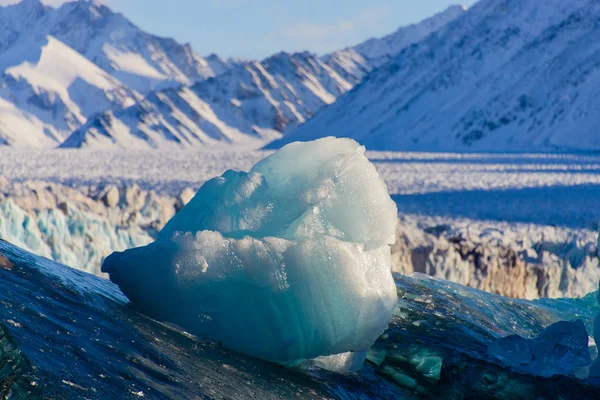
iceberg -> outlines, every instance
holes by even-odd
[[[324,138],[313,142],[291,144],[256,164],[249,172],[228,171],[204,184],[189,203],[169,221],[152,244],[109,256],[101,267],[127,296],[135,309],[157,320],[175,324],[193,334],[220,342],[227,347],[258,358],[287,365],[295,365],[317,358],[314,365],[335,370],[356,370],[360,367],[368,349],[386,329],[397,301],[396,289],[391,270],[390,246],[394,243],[397,220],[397,209],[376,169],[365,156],[365,149],[351,139]]]

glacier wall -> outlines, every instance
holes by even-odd
[[[12,184],[5,181],[0,183],[0,238],[34,253],[94,274],[100,274],[100,264],[105,257],[116,249],[124,250],[133,247],[148,244],[168,219],[174,215],[178,206],[177,199],[142,190],[136,186],[118,188],[114,186],[81,188],[75,189],[64,186],[42,182],[31,182]]]
[[[421,273],[500,295],[516,298],[535,299],[541,298],[582,297],[597,289],[600,278],[600,262],[597,249],[597,233],[589,230],[577,230],[529,224],[515,224],[466,220],[441,221],[430,218],[401,216],[397,232],[397,239],[392,251],[392,264],[395,272],[404,274]]]
[[[515,298],[580,297],[596,289],[600,278],[600,264],[596,250],[597,233],[590,230],[574,230],[527,224],[520,225],[468,220],[438,220],[410,215],[402,215],[397,230],[397,241],[392,250],[392,263],[394,271],[405,274],[419,272],[490,292]],[[85,271],[100,275],[101,261],[112,252],[145,245],[153,241],[157,233],[176,212],[192,198],[196,188],[187,188],[177,193],[159,193],[133,185],[81,186],[74,187],[41,181],[9,182],[0,178],[0,238],[32,252]]]

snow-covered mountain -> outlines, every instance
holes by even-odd
[[[420,42],[403,50],[397,57],[372,73],[356,88],[322,111],[313,119],[282,139],[268,146],[274,148],[295,140],[306,140],[329,135],[353,137],[372,149],[510,151],[600,150],[600,138],[598,131],[600,100],[597,89],[600,85],[600,4],[594,0],[550,0],[542,2],[535,0],[482,0],[462,16]]]
[[[392,54],[442,26],[464,11],[461,7],[454,7],[421,23],[404,28],[387,37],[371,40],[356,47],[321,58],[309,53],[279,53],[260,62],[221,58],[215,55],[202,58],[188,46],[143,32],[122,15],[95,1],[83,0],[66,3],[57,9],[44,5],[38,0],[23,0],[18,4],[0,8],[0,144],[14,146],[54,147],[62,143],[63,147],[158,147],[235,144],[259,147],[304,123],[323,107],[332,103]]]
[[[117,112],[108,111],[93,118],[84,126],[76,131],[60,147],[150,147],[212,145],[233,143],[239,145],[257,147],[270,140],[278,138],[309,120],[321,108],[334,102],[341,95],[348,91],[383,60],[384,48],[390,55],[409,45],[442,26],[464,12],[464,7],[456,6],[418,24],[409,26],[381,39],[373,39],[356,47],[370,57],[377,53],[377,58],[366,58],[353,49],[346,49],[321,58],[308,52],[292,54],[281,52],[261,61],[244,62],[233,60],[223,60],[213,55],[206,59],[213,69],[220,73],[217,77],[200,82],[193,86],[154,92],[141,102],[127,109]]]
[[[141,30],[122,15],[111,11],[107,6],[91,1],[78,1],[65,4],[55,11],[50,12],[43,24],[47,32],[70,46],[103,69],[107,71],[130,87],[143,93],[162,87],[183,84],[188,85],[200,80],[216,75],[208,61],[196,54],[188,44],[182,45],[171,39],[154,36]]]
[[[123,109],[144,98],[140,93],[148,93],[151,89],[193,83],[224,72],[236,62],[214,56],[206,60],[195,54],[189,45],[181,45],[170,39],[164,39],[143,32],[121,15],[98,3],[89,1],[69,2],[57,9],[44,5],[38,0],[24,0],[17,4],[0,8],[0,144],[14,146],[55,147],[76,129],[82,126],[89,117],[100,112]]]
[[[38,0],[23,0],[17,4],[0,8],[0,51],[7,49],[24,38],[31,37],[37,38],[50,35],[66,44],[133,89],[145,93],[157,88],[193,83],[221,73],[227,68],[227,61],[216,62],[207,60],[196,54],[188,44],[182,45],[171,39],[154,36],[141,30],[122,15],[95,1],[83,0],[66,3],[56,9],[44,5]]]
[[[39,39],[23,40],[11,47],[0,55],[0,101],[0,143],[15,146],[52,147],[61,142],[67,135],[86,121],[87,117],[107,109],[115,109],[130,105],[139,99],[139,95],[72,49],[52,36],[47,36]]]
[[[395,32],[381,38],[372,38],[355,46],[336,51],[323,57],[324,61],[350,82],[357,83],[374,69],[381,66],[398,54],[405,48],[423,39],[432,33],[440,29],[466,12],[467,8],[461,5],[454,5],[439,13],[418,23],[402,27]]]
[[[187,147],[202,144],[234,144],[257,147],[280,136],[284,132],[307,121],[317,111],[325,105],[333,103],[340,95],[351,89],[352,85],[341,77],[314,54],[306,53],[292,54],[281,52],[261,62],[246,62],[234,65],[231,70],[219,76],[198,83],[192,86],[153,92],[138,104],[118,112],[105,112],[94,117],[84,126],[76,131],[60,147],[144,147],[155,148],[169,146]]]

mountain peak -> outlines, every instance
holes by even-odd
[[[97,0],[77,0],[79,1],[68,2],[63,4],[60,8],[68,11],[69,12],[73,12],[90,15],[94,19],[100,19],[104,17],[110,16],[115,14],[112,10]],[[35,1],[40,1],[38,0],[32,0]]]
[[[429,35],[439,30],[465,13],[468,7],[460,5],[452,5],[437,14],[418,23],[399,28],[396,32],[380,38],[372,38],[355,46],[337,51],[322,57],[324,62],[346,80],[355,84],[359,82],[374,69],[380,67],[400,53],[405,48],[422,40]]]
[[[22,1],[11,6],[3,6],[6,7],[13,7],[16,9],[23,10],[21,11],[29,13],[34,12],[38,14],[47,8],[40,0],[22,0]]]
[[[20,4],[22,6],[42,6],[43,8],[43,5],[40,0],[23,0],[20,2],[16,4]]]
[[[264,62],[280,62],[278,63],[286,62],[290,62],[293,60],[305,60],[310,59],[317,58],[317,56],[309,51],[293,52],[280,51],[265,59]]]
[[[459,4],[455,4],[448,6],[445,10],[438,14],[443,14],[449,12],[464,12],[469,10],[469,7],[465,5]]]

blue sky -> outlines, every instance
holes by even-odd
[[[394,31],[400,26],[419,21],[457,2],[446,0],[167,0],[104,0],[114,10],[121,12],[142,28],[152,33],[175,38],[182,42],[189,42],[202,56],[214,52],[222,56],[237,56],[254,59],[265,57],[280,50],[293,51],[307,50],[322,53],[357,43],[374,36],[381,36]],[[476,0],[459,0],[458,4],[472,5]],[[55,4],[62,0],[47,0]]]

